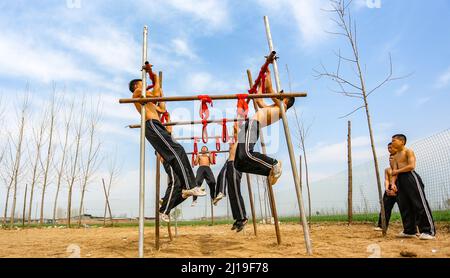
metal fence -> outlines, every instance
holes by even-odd
[[[425,185],[425,192],[432,210],[446,210],[450,209],[450,130],[446,130],[442,132],[421,140],[407,146],[415,151],[417,162],[416,172],[421,176]],[[312,206],[315,214],[345,214],[347,209],[347,187],[348,181],[347,170],[335,175],[319,181],[312,183]],[[380,208],[378,201],[378,194],[373,161],[372,161],[353,167],[353,204],[355,213],[369,213],[378,212]],[[380,173],[383,174],[386,167],[388,167],[388,156],[379,156],[380,166]]]

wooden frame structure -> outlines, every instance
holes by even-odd
[[[140,174],[139,207],[139,257],[144,258],[144,210],[145,206],[144,202],[145,190],[145,127],[145,121],[146,117],[145,112],[145,103],[154,102],[199,101],[199,96],[167,97],[160,97],[148,98],[146,87],[146,71],[142,68],[142,93],[141,98],[127,99],[120,99],[119,103],[124,104],[137,103],[141,103],[141,122],[139,126],[135,125],[129,127],[140,128]],[[285,109],[284,105],[280,105],[281,118],[283,124],[286,142],[288,149],[299,209],[303,230],[306,250],[308,255],[312,255],[312,246],[309,231],[300,184],[300,179],[298,173],[295,154]],[[279,76],[278,65],[276,59],[268,17],[265,15],[264,20],[267,39],[270,52],[266,59],[265,65],[272,63],[274,75],[276,83],[277,94],[248,94],[247,100],[253,100],[255,109],[257,109],[255,99],[262,98],[272,98],[279,102],[282,99],[289,97],[306,97],[307,93],[283,93],[281,89],[281,84]],[[158,197],[155,201],[155,245],[157,250],[159,250],[159,208],[160,164],[161,160],[158,154],[157,156],[156,193]],[[267,183],[271,208],[275,223],[275,229],[277,237],[277,243],[281,245],[281,238],[274,194],[271,186]],[[145,25],[143,35],[142,65],[148,60],[147,53],[148,27]],[[210,95],[211,100],[228,100],[239,99],[243,95]],[[204,122],[202,121],[184,122],[184,124],[199,124]],[[248,70],[249,86],[253,87],[251,75]],[[263,136],[261,138],[263,153],[266,153]],[[170,123],[169,125],[177,126],[181,123]],[[254,209],[252,203],[252,214],[255,215]],[[247,182],[251,180],[247,173]],[[255,234],[256,236],[256,223],[254,223]],[[250,184],[248,183],[250,191],[251,194]]]

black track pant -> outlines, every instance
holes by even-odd
[[[172,209],[176,207],[180,204],[185,200],[182,196],[182,189],[179,177],[175,174],[171,166],[164,160],[163,166],[167,174],[167,178],[168,184],[166,191],[162,204],[160,208],[160,213],[169,214]]]
[[[239,171],[235,169],[233,161],[228,161],[227,166],[226,176],[228,187],[228,194],[234,220],[243,221],[241,220],[247,219],[245,207],[241,192],[241,181],[242,175]]]
[[[183,189],[190,189],[195,187],[195,177],[189,160],[183,147],[179,143],[175,142],[165,127],[157,120],[150,120],[146,122],[146,137],[147,139],[153,147],[173,169],[176,175],[178,175]]]
[[[245,126],[239,131],[238,140],[238,145],[234,165],[237,170],[241,172],[265,176],[269,176],[272,169],[275,164],[277,164],[277,160],[276,160],[258,152],[254,152],[254,148],[259,138],[259,122],[255,120],[250,120],[245,122]]]
[[[222,168],[218,176],[217,181],[216,188],[215,193],[216,191],[216,198],[218,194],[221,193],[225,196],[226,195],[227,183],[226,175],[227,169],[227,165],[228,161],[227,161]]]
[[[205,179],[208,185],[209,186],[211,199],[215,199],[215,193],[216,183],[214,175],[210,167],[208,166],[200,166],[197,171],[196,179],[196,183],[197,187],[201,187]],[[194,200],[198,199],[196,198],[198,197],[194,196]]]
[[[392,210],[394,206],[397,202],[397,196],[390,196],[385,192],[383,196],[383,202],[385,210],[386,226],[387,227],[389,226]],[[378,223],[378,227],[382,228],[381,219],[381,213],[380,211]]]
[[[416,226],[418,226],[420,233],[426,233],[434,236],[436,232],[431,210],[425,196],[424,185],[419,175],[415,171],[411,172],[398,174],[398,203],[402,219],[405,234],[416,234]]]

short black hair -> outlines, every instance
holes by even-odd
[[[403,140],[406,145],[407,141],[407,137],[403,134],[396,134],[391,137],[393,138]]]
[[[201,149],[206,148],[208,150],[209,150],[207,146],[205,144],[204,147],[203,145]]]
[[[287,100],[287,104],[286,102],[287,108],[288,109],[290,109],[295,103],[295,98],[293,97],[288,97]]]
[[[129,89],[132,93],[134,92],[136,83],[142,81],[142,79],[134,79],[130,81],[129,84]]]
[[[392,142],[389,142],[391,143],[388,143],[387,147],[388,145],[388,147],[392,145]]]

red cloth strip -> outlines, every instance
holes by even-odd
[[[247,118],[248,114],[248,109],[249,109],[247,101],[246,101],[248,97],[248,94],[238,94],[237,96],[238,100],[237,105],[237,114],[242,117]]]
[[[208,122],[205,118],[203,121],[202,119],[202,126],[203,124],[202,133],[202,140],[204,144],[208,143],[208,135],[207,128]]]
[[[217,153],[213,151],[212,153],[211,151],[211,158],[212,160],[211,162],[214,166],[216,163],[216,159]]]
[[[255,94],[257,93],[257,89],[261,82],[262,81],[263,81],[263,85],[265,83],[266,73],[268,69],[270,64],[268,63],[267,63],[262,66],[259,74],[257,79],[255,81],[252,87],[248,92],[251,94]],[[266,87],[265,86],[265,85],[262,86]],[[263,92],[264,94],[264,91]]]
[[[223,119],[222,124],[222,139],[223,143],[225,143],[229,141],[229,137],[227,127],[227,119]]]
[[[198,138],[194,138],[194,151],[193,152],[197,154],[198,152]]]
[[[164,112],[161,116],[160,120],[162,124],[164,124],[168,122],[169,118],[169,114],[166,110],[166,112]]]
[[[211,97],[207,95],[199,95],[198,98],[201,102],[200,112],[200,116],[202,120],[205,120],[209,118],[209,111],[208,104],[210,104],[212,108],[213,107],[213,103]]]
[[[220,138],[216,138],[216,150],[219,151],[221,150]]]
[[[192,167],[195,167],[195,162],[197,154],[198,153],[193,152],[195,153],[192,153]]]

